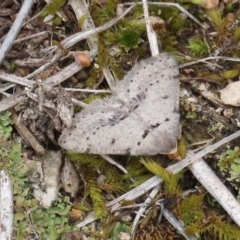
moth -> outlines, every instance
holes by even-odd
[[[96,101],[92,103],[74,116],[72,126],[68,128],[64,129],[59,139],[59,145],[63,148],[74,152],[89,153],[94,154],[133,155],[137,156],[162,154],[171,152],[176,147],[176,143],[179,133],[179,81],[178,77],[179,73],[178,66],[174,58],[166,53],[163,53],[155,57],[148,58],[139,62],[126,74],[124,78],[115,85],[112,90],[112,95]]]

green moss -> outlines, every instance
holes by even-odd
[[[240,40],[240,27],[237,27],[234,31],[234,35],[233,33],[234,37],[234,41],[237,42]]]
[[[171,196],[176,196],[180,195],[182,191],[181,190],[179,183],[179,181],[183,173],[173,174],[154,161],[150,159],[142,159],[141,162],[149,171],[160,177],[164,180],[164,188],[166,193]]]
[[[223,33],[224,31],[225,25],[226,27],[226,22],[224,17],[223,16],[223,11],[218,8],[219,9],[215,9],[207,11],[207,14],[209,18],[214,25],[216,30],[220,33]]]
[[[222,75],[222,77],[226,80],[233,79],[239,76],[240,72],[240,68],[236,68],[234,69],[228,70],[224,70],[221,75]]]
[[[67,0],[51,0],[53,1],[49,1],[51,2],[42,10],[41,17],[43,17],[43,18],[49,15],[53,15],[65,5],[66,1]]]
[[[1,112],[0,115],[0,136],[5,138],[7,139],[11,136],[12,128],[12,122],[10,116],[11,118],[11,113],[8,111],[4,111],[6,112]]]
[[[237,146],[233,148],[235,149],[230,149],[225,152],[219,160],[218,164],[219,168],[222,173],[226,178],[229,183],[238,191],[239,191],[240,175],[240,150],[238,146]],[[240,199],[240,193],[238,196],[238,199]]]
[[[119,1],[117,0],[110,0],[112,1],[108,1],[107,4],[101,4],[97,2],[99,1],[91,1],[90,7],[90,11],[91,15],[94,20],[96,25],[98,26],[102,25],[106,22],[110,20],[116,16],[117,3],[118,5]]]
[[[209,51],[207,43],[199,38],[193,38],[195,39],[190,39],[189,42],[189,46],[188,44],[187,48],[190,49],[193,54],[194,55],[198,57],[202,57],[208,54],[208,50]]]
[[[178,213],[180,218],[184,223],[187,226],[189,226],[196,223],[196,222],[200,222],[203,219],[204,215],[202,207],[203,203],[203,199],[205,195],[201,194],[201,195],[194,194],[186,198],[182,201],[178,207]]]
[[[125,49],[128,52],[130,49],[135,48],[136,48],[141,41],[141,39],[139,33],[135,31],[128,29],[121,31],[120,35],[119,42]]]

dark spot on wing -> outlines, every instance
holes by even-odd
[[[138,142],[137,145],[140,146],[141,144],[141,142]]]
[[[145,130],[142,136],[143,139],[146,138],[149,133],[149,130]]]
[[[168,98],[168,95],[165,95],[161,98],[166,99]]]
[[[127,90],[128,94],[130,91],[128,88]]]
[[[114,144],[115,143],[115,139],[114,138],[111,140],[111,144]]]
[[[124,119],[128,116],[124,115],[126,116],[122,116],[120,119],[119,117],[119,121],[125,120]]]
[[[168,122],[170,119],[169,118],[165,118],[165,122]]]
[[[89,137],[87,137],[86,139],[88,142],[89,138]]]
[[[149,86],[153,86],[153,83],[150,83]]]
[[[161,125],[158,123],[154,124],[153,123],[150,127],[153,129],[159,127]]]
[[[97,132],[93,132],[93,135],[97,134],[95,133]]]
[[[135,96],[137,97],[133,99],[136,99],[140,101],[146,98],[146,95],[145,94],[141,92],[142,93],[140,93]]]
[[[139,106],[139,104],[135,104],[132,108],[132,110],[134,110],[138,108]]]

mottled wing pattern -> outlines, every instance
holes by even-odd
[[[95,154],[117,154],[121,155],[125,154],[136,155],[155,155],[161,153],[169,153],[176,145],[176,141],[179,132],[178,93],[179,89],[178,72],[178,68],[174,59],[166,53],[161,55],[144,60],[134,66],[132,70],[117,84],[113,90],[114,94],[110,97],[99,100],[89,105],[74,117],[72,127],[65,129],[60,137],[59,144],[65,149],[77,152],[83,152]]]

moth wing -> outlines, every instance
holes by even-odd
[[[114,89],[115,95],[98,101],[89,105],[73,119],[73,126],[64,130],[60,138],[59,143],[63,148],[76,152],[84,152],[96,154],[109,154],[154,155],[160,153],[169,153],[176,145],[176,139],[178,135],[179,116],[178,111],[178,90],[179,86],[178,77],[178,68],[174,59],[165,53],[159,56],[150,58],[139,63],[129,72],[123,80],[118,83]]]

